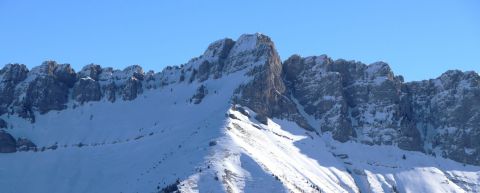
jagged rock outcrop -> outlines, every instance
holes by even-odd
[[[82,78],[77,81],[74,86],[72,90],[72,94],[74,99],[79,102],[82,103],[90,101],[99,101],[101,98],[101,93],[100,84],[96,81],[88,76],[86,78]]]
[[[126,82],[126,83],[123,88],[122,92],[122,96],[124,100],[132,100],[136,98],[138,94],[140,94],[142,91],[142,85],[141,80],[138,79],[134,77],[130,77]]]
[[[250,108],[262,116],[285,118],[296,122],[305,129],[314,130],[299,113],[294,102],[287,96],[286,88],[281,76],[282,72],[282,67],[280,59],[273,43],[269,37],[261,34],[253,34],[241,36],[238,42],[246,44],[249,46],[241,46],[235,45],[231,52],[240,55],[236,57],[238,61],[234,62],[229,65],[229,69],[240,69],[245,68],[245,64],[249,64],[254,66],[251,70],[247,72],[247,75],[252,77],[252,81],[240,87],[237,91],[240,96],[235,98],[234,102]]]
[[[474,72],[463,72],[456,70],[452,70],[446,72],[436,79],[408,83],[406,84],[412,104],[412,118],[418,126],[417,128],[421,133],[422,138],[426,143],[426,149],[440,156],[447,157],[460,162],[475,164],[480,164],[480,76]]]
[[[116,99],[121,97],[124,100],[133,100],[143,91],[142,86],[142,82],[144,79],[145,74],[142,68],[138,65],[134,65],[127,67],[122,71],[111,68],[106,68],[102,69],[100,74],[98,74],[98,81],[101,86],[102,93],[109,101],[114,102]]]
[[[28,71],[29,71],[25,65],[17,64],[8,64],[0,70],[0,85],[1,83],[0,90],[0,114],[4,114],[4,113],[8,112],[8,108],[15,99],[15,88],[17,84],[26,79]]]
[[[7,128],[7,126],[8,126],[6,121],[4,119],[0,118],[0,129]]]
[[[24,93],[26,97],[17,99],[19,103],[28,108],[27,110],[37,110],[41,113],[45,113],[51,110],[61,110],[66,108],[65,104],[68,100],[69,88],[73,86],[76,78],[76,74],[70,66],[69,64],[58,64],[53,61],[46,61],[41,65],[32,69],[28,74],[28,80],[21,82],[22,86],[16,91],[19,95]]]
[[[208,93],[208,92],[207,88],[203,85],[199,86],[201,87],[198,87],[195,93],[190,100],[193,104],[199,104]]]
[[[85,78],[89,77],[94,80],[97,81],[99,80],[99,77],[102,72],[102,69],[100,65],[94,64],[91,64],[84,66],[80,72],[78,72],[79,79],[80,78]]]
[[[230,51],[233,47],[236,42],[231,39],[226,38],[226,39],[219,40],[209,45],[206,51],[204,52],[203,56],[206,60],[199,67],[199,80],[202,81],[211,76],[215,79],[222,77],[222,73],[225,63],[225,61],[229,55]]]
[[[121,71],[110,68],[102,68],[100,65],[92,64],[86,66],[76,74],[69,64],[59,64],[54,61],[47,61],[29,71],[25,65],[17,64],[7,64],[0,72],[0,115],[7,113],[20,115],[18,116],[35,121],[35,112],[43,114],[53,110],[61,110],[65,109],[70,98],[80,103],[92,101],[99,101],[103,97],[107,100],[113,102],[118,98],[125,100],[134,100],[143,90],[143,84],[145,74],[140,66],[136,65],[130,66]]]
[[[8,133],[3,130],[0,130],[0,153],[11,153],[16,152],[16,142],[14,138]]]
[[[57,80],[65,84],[70,88],[73,86],[76,81],[77,77],[76,73],[70,65],[71,64],[60,64],[58,65],[57,65],[53,72],[56,79]],[[50,61],[47,63],[56,63],[51,61]]]
[[[404,83],[402,76],[395,76],[386,63],[379,62],[368,65],[353,61],[338,60],[334,61],[324,55],[304,58],[294,55],[284,62],[284,76],[293,96],[303,107],[306,113],[315,117],[320,123],[320,128],[323,132],[331,131],[335,139],[342,141],[355,140],[368,144],[377,144],[396,145],[403,149],[410,150],[423,151],[442,155],[464,163],[479,164],[478,146],[480,126],[479,111],[479,77],[477,73],[471,72],[450,71],[436,79],[418,82]]]
[[[35,151],[37,150],[37,146],[31,141],[29,139],[23,138],[18,138],[16,142],[16,147],[18,151]]]
[[[116,94],[117,87],[115,83],[113,82],[110,83],[106,85],[102,86],[103,94],[105,97],[106,95],[107,100],[111,102],[115,102],[116,98]]]
[[[356,136],[350,121],[348,112],[346,96],[343,90],[344,79],[339,72],[327,72],[333,62],[325,56],[311,57],[304,59],[299,56],[295,55],[284,62],[284,68],[283,75],[286,81],[292,97],[296,99],[300,105],[304,107],[304,111],[322,122],[319,128],[323,131],[332,131],[334,138],[341,141],[346,141]]]
[[[401,101],[404,95],[401,91],[403,81],[401,77],[396,77],[386,63],[379,62],[368,65],[353,61],[339,60],[334,61],[324,55],[303,58],[294,55],[284,62],[285,69],[284,76],[289,85],[293,95],[304,108],[305,112],[320,120],[320,130],[325,131],[332,131],[334,138],[341,141],[347,141],[353,137],[366,144],[396,144],[408,150],[423,150],[420,135],[408,118],[403,115],[409,112],[404,112],[407,108],[402,107]]]

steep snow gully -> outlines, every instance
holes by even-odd
[[[476,72],[449,71],[438,78],[424,81],[404,83],[402,76],[395,76],[386,63],[380,62],[368,65],[353,61],[333,60],[324,55],[305,58],[295,55],[282,63],[270,38],[259,33],[242,35],[238,40],[224,39],[211,43],[204,54],[180,66],[168,67],[159,73],[145,72],[137,64],[118,71],[90,63],[77,73],[69,65],[48,61],[30,70],[19,64],[7,64],[0,73],[0,192],[10,193],[31,192],[123,192],[319,192],[480,192],[480,78]]]

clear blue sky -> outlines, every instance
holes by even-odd
[[[187,62],[190,58],[201,55],[210,42],[226,37],[236,38],[243,33],[260,32],[270,36],[274,40],[283,61],[295,52],[303,56],[326,54],[335,59],[340,58],[360,60],[366,64],[381,60],[389,63],[396,74],[402,74],[408,80],[418,80],[435,77],[449,69],[471,70],[480,71],[480,0],[361,0],[302,1],[284,0],[201,1],[197,0],[153,1],[117,1],[95,0],[62,1],[42,0],[0,0],[0,64],[17,62],[25,64],[30,67],[38,65],[43,61],[51,59],[59,62],[72,64],[76,70],[89,63],[96,63],[121,69],[132,64],[140,64],[146,69],[160,70],[167,65],[177,65]]]

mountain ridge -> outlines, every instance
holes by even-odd
[[[41,156],[40,152],[59,151],[63,154],[72,155],[67,150],[73,147],[91,148],[96,153],[100,149],[140,143],[157,144],[149,138],[164,139],[164,131],[175,137],[175,131],[182,133],[192,132],[191,135],[180,135],[162,146],[169,147],[199,133],[195,128],[205,133],[195,138],[193,144],[180,144],[171,148],[189,147],[192,152],[183,152],[194,160],[204,159],[217,163],[213,171],[196,162],[185,167],[200,167],[204,170],[220,173],[214,179],[220,180],[227,192],[241,192],[247,178],[241,167],[241,155],[247,155],[264,170],[280,182],[290,191],[331,191],[335,189],[353,192],[370,189],[361,185],[376,186],[362,176],[391,163],[386,162],[381,164],[370,161],[361,166],[348,160],[350,155],[363,164],[362,158],[347,150],[354,142],[363,149],[400,148],[404,155],[418,157],[420,163],[430,165],[441,157],[451,159],[464,164],[480,165],[480,76],[474,72],[448,71],[437,78],[421,81],[405,82],[401,76],[396,76],[385,62],[376,62],[369,65],[341,59],[333,60],[325,55],[306,57],[294,55],[282,62],[271,39],[259,33],[242,35],[238,40],[222,39],[210,44],[204,54],[179,66],[167,67],[159,73],[145,72],[136,64],[121,70],[89,64],[76,73],[69,65],[48,61],[28,71],[25,65],[7,64],[0,72],[0,128],[0,151],[15,152],[13,156]],[[436,170],[445,171],[439,178],[452,181],[455,190],[479,190],[472,177],[452,177],[447,166],[440,164]],[[199,172],[182,177],[178,184],[195,189],[190,183],[200,187],[198,179],[203,173]],[[399,189],[406,192],[395,179],[380,182],[384,191]],[[340,171],[328,171],[313,163],[309,155],[321,163],[326,160]],[[272,158],[255,151],[264,147],[272,147]],[[289,153],[298,156],[300,160],[292,160],[283,155],[282,149],[287,149]],[[302,164],[312,165],[317,174],[308,173]],[[284,165],[288,175],[276,169],[277,164]],[[162,182],[175,183],[175,174]],[[132,146],[127,147],[149,149],[157,146]],[[399,158],[399,153],[390,154],[381,149],[384,154]],[[382,178],[389,178],[387,173],[381,173]],[[327,180],[315,175],[330,176]],[[407,151],[414,151],[428,156],[411,153]],[[341,181],[333,176],[343,176]],[[345,152],[336,152],[335,147]],[[391,161],[392,157],[381,157]],[[401,165],[390,166],[399,169]],[[335,140],[329,142],[328,136]],[[304,150],[307,154],[298,154]]]
[[[390,118],[401,119],[394,123],[386,118],[380,121],[389,122],[390,125],[374,123],[378,127],[404,130],[399,132],[393,131],[387,135],[394,138],[408,135],[404,141],[399,140],[398,145],[407,150],[432,151],[421,147],[426,142],[421,139],[420,128],[416,128],[412,120],[404,120],[413,118],[411,97],[424,97],[440,87],[456,91],[455,87],[463,81],[471,85],[472,90],[462,90],[474,95],[462,101],[472,101],[474,106],[468,110],[478,114],[473,116],[472,127],[478,126],[479,107],[478,88],[480,77],[474,71],[463,72],[451,69],[435,79],[403,83],[403,77],[394,75],[387,63],[377,62],[367,65],[360,62],[343,60],[344,59],[333,60],[324,55],[303,58],[296,54],[281,62],[272,40],[266,36],[258,33],[251,35],[243,35],[236,41],[226,38],[211,43],[202,56],[192,59],[187,64],[166,68],[160,72],[149,71],[145,73],[140,65],[132,65],[120,71],[91,64],[84,67],[77,73],[67,64],[58,64],[51,60],[29,70],[24,65],[14,64],[7,64],[0,72],[3,85],[1,113],[17,113],[22,117],[35,120],[33,111],[45,113],[51,110],[61,110],[67,108],[64,104],[73,99],[81,104],[91,101],[98,101],[104,98],[111,102],[119,99],[132,101],[146,89],[161,87],[172,83],[197,81],[202,82],[209,78],[215,79],[246,68],[262,58],[267,62],[246,73],[253,75],[255,80],[243,86],[239,97],[233,97],[236,103],[249,107],[260,114],[268,117],[289,118],[308,130],[319,130],[318,125],[310,126],[289,97],[292,96],[305,108],[308,114],[327,122],[321,125],[321,132],[332,131],[336,139],[344,142],[364,131],[354,131],[353,121],[368,122],[360,119],[354,120],[351,116],[359,111],[368,111],[366,104],[388,103],[375,111],[390,113]],[[459,150],[455,150],[455,159],[462,162],[480,164],[479,153],[475,154],[465,161]],[[393,144],[392,140],[375,139],[372,141],[362,140],[366,143],[375,144]],[[334,121],[325,116],[334,117],[338,115],[342,116]],[[480,145],[472,147],[480,153]],[[393,113],[384,108],[396,108]],[[405,125],[393,128],[391,124]],[[478,130],[473,137],[480,137]],[[308,87],[316,87],[316,89],[302,89]],[[417,96],[420,92],[425,92],[423,96]],[[435,88],[429,88],[433,81]],[[473,141],[470,137],[462,140]],[[21,96],[13,100],[15,94]],[[317,98],[307,98],[315,94]],[[468,144],[464,148],[473,149]],[[363,108],[355,108],[362,104]],[[305,66],[310,69],[305,72]],[[341,106],[333,108],[334,104]],[[333,88],[330,84],[337,84]],[[372,90],[362,93],[366,89]],[[416,90],[412,94],[409,90]],[[459,140],[450,138],[445,140]],[[470,135],[462,133],[457,135]],[[309,84],[303,83],[310,80]],[[250,54],[254,56],[244,57]],[[180,74],[179,78],[174,76]],[[468,108],[464,106],[457,108]],[[191,64],[188,68],[184,67]]]

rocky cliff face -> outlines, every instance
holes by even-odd
[[[430,153],[451,158],[457,161],[467,163],[476,164],[480,164],[480,78],[478,74],[474,72],[464,72],[454,70],[446,72],[437,78],[424,81],[406,83],[405,90],[409,97],[412,119],[421,135],[422,139],[425,143],[424,149]]]
[[[245,59],[243,63],[253,63],[257,65],[247,72],[247,76],[253,77],[251,81],[239,87],[237,91],[238,95],[234,97],[234,102],[250,108],[258,113],[259,119],[264,116],[269,117],[273,117],[285,119],[297,122],[299,125],[308,130],[313,130],[313,127],[309,125],[303,116],[299,112],[293,100],[288,96],[286,87],[281,75],[283,70],[280,59],[273,43],[269,37],[259,34],[244,36],[245,39],[249,39],[250,42],[255,42],[255,47],[251,47],[254,49],[242,50],[242,55],[249,56],[249,59]]]
[[[395,145],[406,150],[420,151],[450,158],[460,162],[480,165],[480,76],[474,72],[449,71],[438,78],[424,81],[404,83],[402,76],[395,76],[387,64],[379,62],[368,65],[359,62],[342,60],[333,60],[324,55],[307,57],[292,56],[282,63],[271,39],[263,34],[242,35],[238,40],[223,39],[210,44],[203,55],[179,66],[167,67],[161,72],[146,72],[138,65],[129,66],[122,71],[94,64],[87,65],[77,73],[67,64],[58,64],[52,60],[30,70],[21,64],[7,64],[0,72],[0,115],[16,115],[35,122],[35,114],[42,114],[52,111],[57,111],[95,101],[106,101],[114,103],[119,100],[129,101],[134,100],[146,90],[159,88],[176,84],[199,84],[197,93],[192,94],[192,103],[196,104],[201,103],[207,92],[211,94],[216,91],[201,83],[209,79],[216,79],[241,71],[250,79],[246,82],[242,82],[231,102],[248,107],[257,113],[258,119],[264,121],[266,117],[292,120],[305,129],[320,132],[331,132],[335,139],[342,142],[353,140],[372,145]],[[3,131],[1,141],[7,151],[11,151],[11,138]]]
[[[290,83],[293,95],[305,109],[306,113],[310,114],[320,121],[320,128],[323,132],[331,131],[335,139],[342,141],[346,141],[353,138],[367,144],[397,144],[405,149],[414,150],[421,150],[421,142],[419,133],[415,130],[409,118],[405,101],[402,91],[402,78],[394,76],[387,64],[380,62],[368,65],[353,61],[338,60],[334,61],[324,55],[304,58],[297,56],[290,57],[284,64],[286,69],[284,75],[286,81]]]
[[[386,63],[379,62],[368,65],[353,61],[333,60],[323,55],[303,58],[299,56],[292,56],[283,63],[285,80],[289,85],[292,95],[303,107],[306,113],[315,117],[320,123],[318,128],[323,132],[331,131],[334,138],[340,141],[354,140],[368,144],[375,144],[396,145],[405,150],[421,151],[453,159],[460,162],[480,165],[479,148],[480,131],[479,106],[480,99],[479,90],[479,75],[474,72],[449,71],[437,78],[425,81],[405,83],[401,76],[395,76]]]

